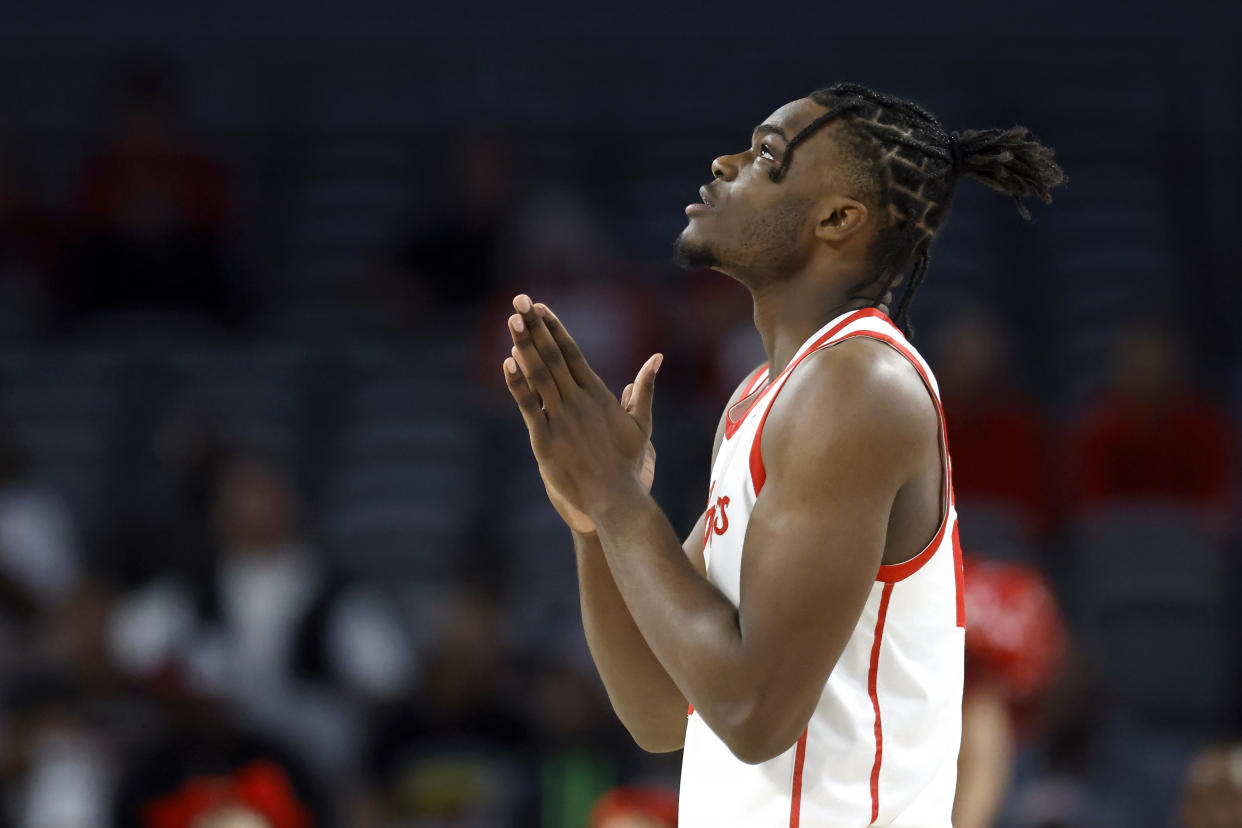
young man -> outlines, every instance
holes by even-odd
[[[840,84],[784,105],[754,130],[746,150],[717,158],[676,246],[681,264],[712,267],[749,287],[768,361],[741,383],[725,410],[717,431],[706,514],[683,545],[648,492],[654,463],[649,447],[652,395],[661,355],[651,357],[617,404],[554,314],[520,294],[508,323],[515,345],[503,373],[524,418],[549,496],[574,532],[586,637],[616,711],[639,745],[653,751],[684,750],[679,826],[686,828],[891,825],[950,826],[961,718],[964,612],[950,463],[936,381],[902,331],[957,180],[970,176],[1018,201],[1031,195],[1046,201],[1064,177],[1051,152],[1021,127],[948,135],[934,117],[916,105],[851,84]],[[891,319],[892,293],[909,272],[909,281]]]

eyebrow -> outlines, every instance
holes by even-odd
[[[775,134],[786,141],[790,140],[783,128],[777,125],[768,123],[764,123],[755,127],[752,134]]]

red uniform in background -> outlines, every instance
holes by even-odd
[[[1070,479],[1077,483],[1076,502],[1087,507],[1118,501],[1160,499],[1206,508],[1228,508],[1233,489],[1234,467],[1233,429],[1224,411],[1196,392],[1186,388],[1160,401],[1145,400],[1122,392],[1107,393],[1089,409],[1073,435],[1070,457],[1075,467]]]
[[[1199,391],[1192,381],[1195,365],[1176,330],[1158,321],[1138,319],[1122,331],[1118,338],[1113,373],[1106,388],[1087,408],[1071,432],[1068,461],[1076,506],[1083,508],[1157,500],[1219,514],[1227,520],[1231,518],[1235,461],[1234,430],[1225,410]]]
[[[965,600],[968,623],[966,635],[966,692],[984,686],[1006,699],[1019,727],[1038,698],[1056,679],[1067,652],[1067,633],[1054,593],[1044,576],[1033,568],[1018,564],[991,561],[967,555],[964,560]]]

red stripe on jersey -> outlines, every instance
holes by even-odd
[[[886,343],[903,355],[919,374],[932,398],[939,419],[941,446],[944,456],[945,488],[941,519],[936,534],[920,553],[913,558],[898,564],[880,565],[876,580],[890,583],[902,580],[917,572],[933,555],[943,540],[948,524],[950,509],[953,502],[952,472],[947,440],[947,426],[942,406],[928,374],[910,349],[905,346],[895,337],[881,332],[862,330],[847,334],[835,342],[828,342],[843,326],[864,316],[874,316],[894,324],[881,312],[869,309],[849,317],[824,335],[808,350],[782,372],[782,376],[792,370],[800,361],[814,352],[854,337],[865,337]],[[761,439],[767,417],[775,403],[774,398],[762,417],[751,448],[749,464],[753,489],[757,497],[766,481],[766,470],[762,460]]]
[[[766,375],[767,362],[757,368],[747,380],[736,402],[732,403],[725,411],[725,439],[730,438],[741,425],[745,418],[745,414],[749,412],[758,398],[752,400],[740,417],[736,419],[732,416],[733,410],[740,406],[755,391],[762,377]]]
[[[688,707],[687,717],[692,716],[694,713],[694,708],[692,704],[689,704]]]
[[[805,729],[797,743],[792,782],[790,819],[789,824],[790,828],[798,828],[800,820],[800,804],[802,785],[802,779],[808,733]]]
[[[874,709],[875,756],[870,781],[870,788],[872,804],[871,823],[875,823],[879,812],[879,778],[883,749],[881,713],[877,689],[877,675],[882,636],[891,595],[894,585],[890,582],[883,587],[870,659],[868,679],[868,690]]]
[[[893,324],[886,314],[874,308],[868,308],[851,314],[812,343],[810,347],[796,359],[791,362],[781,373],[766,386],[751,406],[751,409],[761,401],[769,390],[773,388],[805,358],[819,349],[845,327],[860,319],[874,317],[883,319]],[[761,438],[767,417],[775,401],[775,397],[762,416],[750,451],[750,463],[752,486],[757,497],[766,479],[766,473],[762,463],[761,446]],[[726,423],[726,437],[732,436]]]
[[[842,341],[855,336],[869,337],[886,343],[903,355],[919,374],[932,398],[938,417],[942,451],[944,456],[943,466],[945,477],[945,488],[943,500],[943,513],[937,532],[929,544],[914,558],[898,564],[880,566],[877,580],[891,583],[905,579],[916,572],[932,557],[944,538],[952,505],[954,501],[951,464],[947,439],[947,425],[941,403],[933,387],[930,377],[912,351],[892,336],[878,332],[861,331],[842,337]]]
[[[954,523],[952,536],[956,589],[957,627],[966,628],[966,615],[964,593],[964,579],[963,556],[959,535],[958,524]]]

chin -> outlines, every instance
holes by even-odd
[[[673,261],[679,267],[688,269],[709,268],[717,269],[721,263],[710,244],[694,238],[691,234],[691,228],[687,227],[677,238],[674,243]]]

